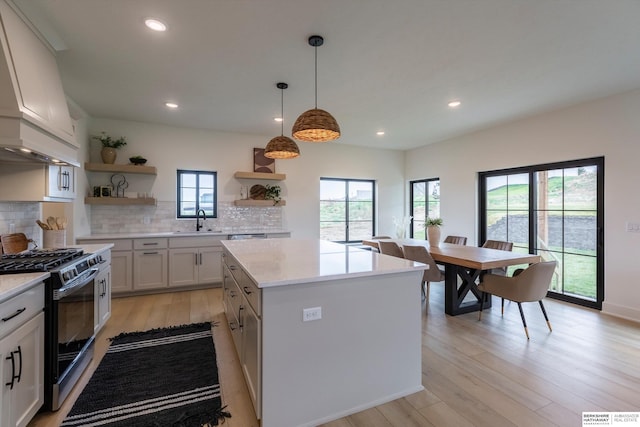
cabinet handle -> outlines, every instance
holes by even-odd
[[[6,322],[16,317],[22,313],[26,310],[26,307],[23,307],[23,308],[16,310],[17,311],[13,314],[7,317],[2,318],[2,322]]]
[[[239,328],[242,329],[243,327],[242,318],[243,320],[242,313],[242,312],[244,309],[243,305],[240,305],[238,310]]]
[[[195,263],[195,265],[198,265],[198,254],[196,253],[194,253]]]
[[[235,271],[237,268],[235,265],[229,265],[229,269]]]
[[[154,255],[158,254],[157,250],[156,252],[143,252],[144,255]]]
[[[230,290],[229,293],[231,298],[234,298],[236,295],[234,291],[232,290]]]
[[[200,253],[199,256],[199,264],[202,265],[202,253]]]
[[[21,378],[22,368],[22,359],[21,348],[22,347],[18,346],[18,350],[10,353],[6,358],[6,360],[11,360],[11,366],[12,364],[11,373],[11,381],[6,383],[5,386],[10,386],[10,390],[12,390],[16,381],[20,382]],[[18,375],[16,375],[16,365],[15,354],[17,354],[19,359]]]
[[[151,246],[158,245],[158,242],[153,242],[149,243],[143,243],[143,246]]]
[[[244,292],[248,295],[252,293],[252,292],[249,288],[245,286],[246,287],[243,287]]]

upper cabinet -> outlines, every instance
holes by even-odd
[[[6,0],[0,0],[0,22],[2,26],[0,33],[0,146],[18,150],[22,148],[30,150],[42,156],[33,159],[45,161],[49,158],[61,160],[78,167],[77,152],[79,144],[75,137],[73,127],[55,58],[52,50],[22,17],[13,4],[9,4]]]
[[[35,202],[39,201],[68,202],[76,198],[76,168],[71,166],[36,164],[7,163],[2,165],[2,185],[0,185],[0,200],[7,201],[24,201]]]

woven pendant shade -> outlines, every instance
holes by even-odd
[[[336,120],[331,114],[324,110],[317,108],[317,47],[322,46],[325,40],[319,35],[314,35],[308,38],[309,45],[315,48],[315,107],[302,113],[295,122],[292,128],[292,137],[298,140],[308,142],[326,142],[335,140],[339,138],[341,133],[340,128]]]
[[[337,122],[333,116],[325,110],[315,108],[305,112],[300,115],[294,124],[292,130],[292,136],[298,140],[308,142],[327,142],[340,138],[340,128]]]
[[[277,136],[270,140],[265,149],[264,155],[268,158],[277,159],[289,159],[298,157],[301,154],[297,145],[293,140],[288,137],[284,136]]]
[[[284,89],[288,88],[287,83],[280,82],[276,84],[276,87],[281,90],[281,136],[274,137],[270,140],[265,148],[264,156],[273,159],[292,159],[300,156],[299,146],[290,138],[283,135],[284,114]]]

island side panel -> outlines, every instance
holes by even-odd
[[[312,426],[375,406],[422,390],[421,379],[421,292],[419,286],[423,271],[409,272],[294,285],[263,288],[262,339],[262,427]],[[321,320],[303,322],[303,308],[322,307]]]

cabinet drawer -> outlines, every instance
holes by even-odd
[[[135,250],[158,249],[166,249],[168,246],[168,239],[164,238],[146,238],[144,239],[134,239],[133,244]]]
[[[44,306],[44,284],[42,283],[0,304],[0,339],[43,310]]]
[[[261,317],[261,291],[251,279],[242,271],[242,280],[239,284],[240,289],[244,295],[251,306],[259,317]]]

